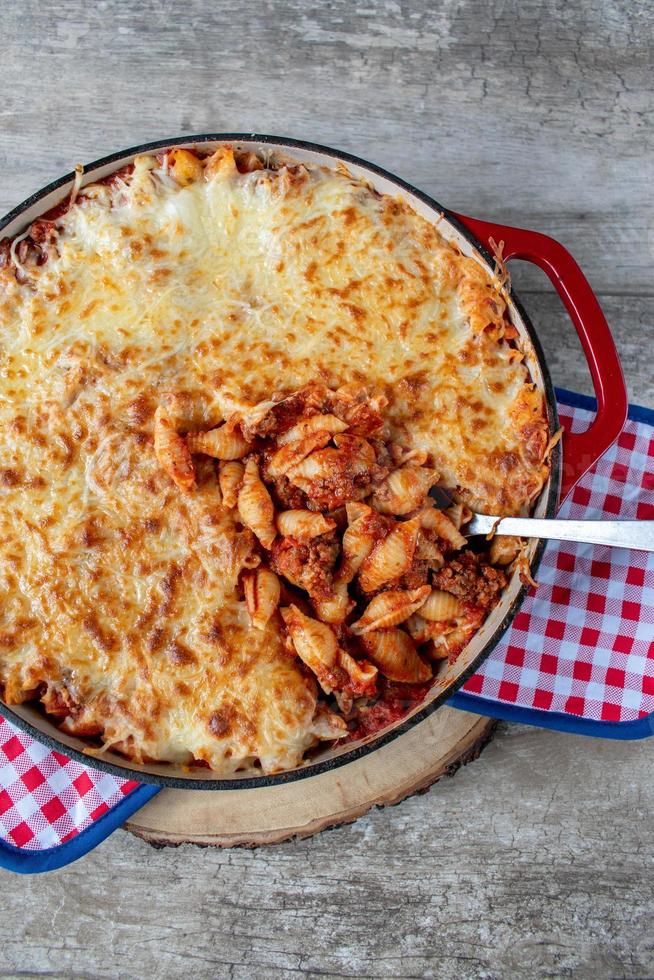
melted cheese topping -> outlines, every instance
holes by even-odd
[[[344,172],[298,166],[240,174],[229,155],[205,177],[180,188],[153,157],[138,157],[131,175],[82,190],[76,204],[57,222],[56,242],[43,266],[26,265],[17,282],[13,268],[0,269],[0,591],[0,679],[8,703],[41,696],[48,710],[69,716],[63,726],[82,734],[93,734],[139,760],[202,761],[226,773],[259,762],[268,773],[297,765],[316,739],[334,734],[316,711],[316,685],[282,648],[277,619],[263,632],[251,629],[235,584],[250,555],[249,537],[219,507],[211,463],[199,471],[199,490],[183,496],[159,469],[152,450],[152,417],[157,404],[172,396],[186,428],[215,425],[232,408],[292,390],[319,376],[331,387],[361,380],[387,393],[393,438],[427,450],[448,484],[479,509],[500,513],[523,512],[542,485],[547,434],[543,405],[514,346],[504,341],[504,302],[483,269],[444,241],[434,227],[399,202],[379,195]]]

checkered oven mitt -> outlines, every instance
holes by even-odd
[[[592,722],[630,722],[654,714],[654,554],[594,545],[549,542],[537,575],[538,589],[530,592],[507,634],[477,672],[464,686],[455,703],[463,707],[468,694],[494,703],[569,715]],[[619,439],[574,490],[559,512],[559,517],[574,519],[654,519],[654,412],[633,408]],[[590,409],[559,404],[560,418],[572,422],[573,431],[585,430],[593,415]]]
[[[38,742],[16,728],[6,720],[0,718],[0,866],[23,874],[57,869],[82,856],[103,840],[159,791],[159,787],[122,779],[76,762]]]

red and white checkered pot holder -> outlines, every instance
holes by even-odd
[[[40,850],[64,843],[95,822],[140,785],[84,766],[41,744],[2,719],[0,723],[0,837],[20,848]]]
[[[553,542],[547,546],[538,574],[539,588],[527,597],[510,630],[479,670],[449,703],[469,710],[581,731],[581,724],[593,725],[592,734],[609,734],[621,722],[622,737],[639,737],[654,731],[654,554]],[[157,792],[157,787],[139,785],[82,765],[40,744],[0,719],[0,865],[19,871],[39,871],[61,866],[89,850]],[[654,412],[633,408],[621,437],[590,474],[584,477],[562,509],[561,516],[575,518],[609,517],[654,519]],[[565,393],[560,396],[560,416],[571,419],[575,430],[585,429],[593,414],[583,398]],[[628,732],[645,720],[648,730]]]
[[[654,554],[592,545],[549,542],[537,575],[539,589],[530,592],[507,634],[477,673],[466,682],[455,703],[464,708],[467,694],[483,699],[498,704],[568,715],[592,722],[631,722],[654,714]],[[575,488],[558,515],[565,518],[654,519],[654,413],[633,409],[617,442]],[[590,410],[559,404],[560,419],[572,421],[573,431],[585,430],[593,414]],[[650,423],[639,420],[651,415]]]

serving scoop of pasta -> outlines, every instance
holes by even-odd
[[[440,478],[426,451],[394,440],[384,416],[385,398],[361,385],[333,389],[316,381],[284,397],[240,407],[210,431],[171,431],[171,419],[163,410],[157,414],[154,445],[159,463],[182,493],[196,492],[195,468],[203,460],[215,460],[215,504],[232,515],[236,528],[251,531],[252,553],[238,585],[254,630],[265,630],[274,621],[284,637],[288,652],[313,674],[326,698],[333,698],[341,713],[351,719],[373,702],[385,683],[426,685],[442,661],[454,662],[495,603],[508,580],[504,567],[517,557],[504,552],[499,562],[487,552],[472,550],[460,530],[472,514],[461,502],[441,512],[428,494]],[[457,487],[447,490],[456,501]]]

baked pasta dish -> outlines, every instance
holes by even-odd
[[[65,732],[87,737],[92,751],[115,750],[138,762],[165,761],[227,773],[258,768],[269,774],[298,766],[320,743],[352,740],[378,730],[424,697],[443,662],[455,660],[497,602],[521,554],[521,543],[506,538],[468,542],[461,531],[473,510],[504,515],[527,514],[547,477],[549,435],[543,398],[530,378],[499,279],[461,252],[404,202],[381,194],[346,171],[237,152],[225,145],[211,155],[180,148],[141,157],[106,180],[81,187],[81,172],[68,200],[17,237],[0,243],[0,578],[0,694],[7,705],[38,700]],[[429,494],[432,487],[446,488],[453,505],[440,511]]]

